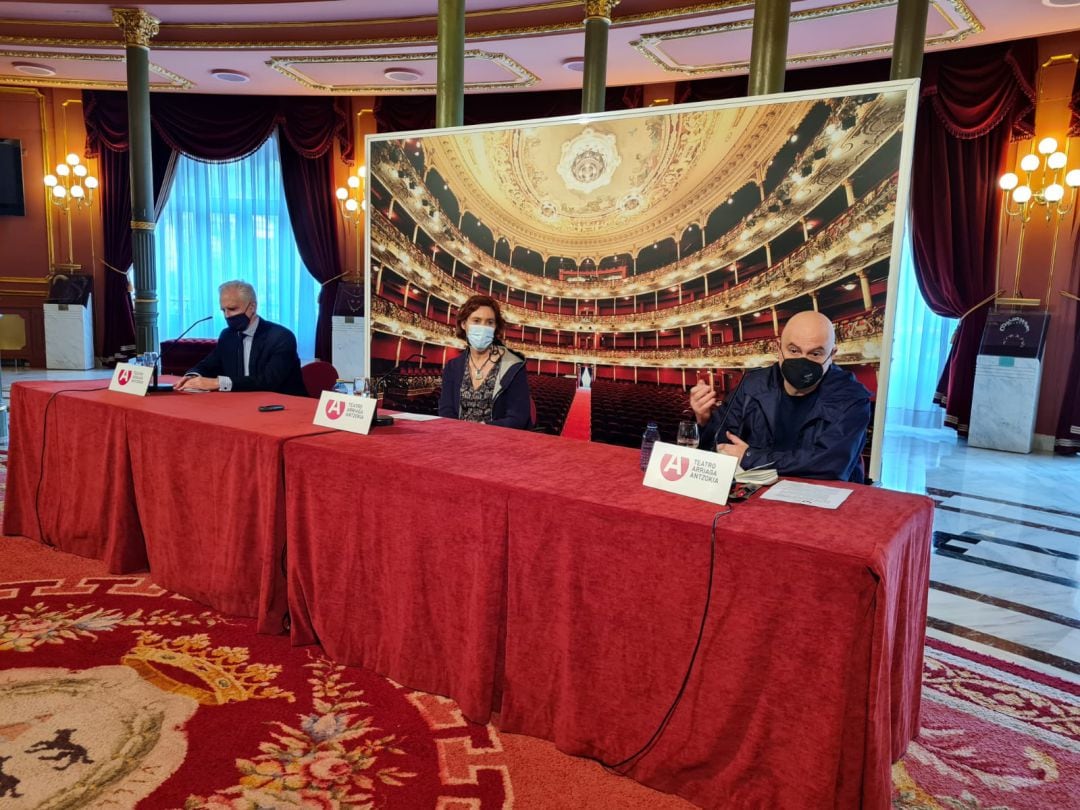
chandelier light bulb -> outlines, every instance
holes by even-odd
[[[59,199],[65,198],[67,193],[65,188],[61,185],[56,185],[52,187],[52,192],[53,196]]]
[[[354,189],[359,188],[360,184],[360,178],[354,175],[347,178],[347,184],[349,187]]]
[[[1027,185],[1021,185],[1013,190],[1012,195],[1015,202],[1022,204],[1029,202],[1032,196],[1032,191]]]
[[[1052,170],[1056,171],[1064,168],[1067,162],[1067,156],[1064,152],[1057,151],[1048,156],[1047,161],[1047,166]]]
[[[1065,184],[1071,188],[1075,188],[1080,186],[1080,169],[1074,169],[1066,174],[1065,179]]]
[[[1063,199],[1065,191],[1064,187],[1057,182],[1046,187],[1044,191],[1044,198],[1049,203],[1055,203],[1059,202]]]
[[[65,164],[59,164],[56,169],[56,173],[58,176],[65,177],[69,176],[70,172],[69,166]]]
[[[1014,173],[1010,172],[1003,175],[999,178],[999,187],[1005,191],[1010,191],[1016,187],[1019,183],[1019,177]]]
[[[57,185],[58,181],[57,177],[52,174],[47,174],[44,178],[44,185],[51,188]]]
[[[336,191],[336,195],[337,199],[343,201],[347,199],[349,195],[347,189],[343,187],[339,187]]]
[[[357,169],[357,175],[362,178],[366,177],[366,166],[362,165]]]
[[[345,203],[345,209],[350,212],[354,212],[360,207],[355,199],[348,199]]]
[[[1039,153],[1044,155],[1048,155],[1056,151],[1058,145],[1056,139],[1050,137],[1046,137],[1040,141],[1037,148]]]
[[[75,166],[79,164],[80,160],[79,156],[75,153],[69,153],[65,159],[67,164],[71,166]]]
[[[73,171],[75,175],[81,178],[86,176],[88,172],[85,166],[81,164],[78,164],[73,167]]]
[[[87,188],[92,190],[98,188],[98,180],[92,176],[88,176],[85,180],[84,184]]]
[[[1037,170],[1040,165],[1040,160],[1038,156],[1032,153],[1023,157],[1020,163],[1020,168],[1024,171],[1029,173]]]
[[[83,187],[80,185],[74,185],[71,189],[71,196],[76,199],[80,199],[84,198],[85,194]]]

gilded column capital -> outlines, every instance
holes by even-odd
[[[612,10],[617,6],[620,0],[586,0],[585,4],[586,12],[586,19],[600,18],[610,22]]]
[[[114,24],[121,28],[126,46],[137,46],[149,48],[150,41],[159,31],[159,20],[144,10],[135,8],[114,8],[112,11]]]

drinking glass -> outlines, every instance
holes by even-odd
[[[353,391],[354,395],[364,397],[375,397],[375,382],[373,378],[367,377],[356,377],[353,381]]]
[[[680,421],[677,434],[677,444],[681,446],[695,448],[698,446],[699,438],[697,423],[693,421]]]

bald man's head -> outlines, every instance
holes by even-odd
[[[786,323],[780,337],[781,361],[803,358],[818,364],[827,369],[835,352],[835,331],[832,323],[825,315],[815,311],[802,311],[791,317]],[[793,393],[799,386],[791,386],[789,393]],[[805,390],[812,390],[816,384]],[[786,385],[791,385],[791,381],[787,380]],[[812,366],[807,370],[814,371]]]

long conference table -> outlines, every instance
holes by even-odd
[[[855,485],[838,511],[751,499],[716,522],[714,580],[701,644],[691,673],[663,734],[647,745],[681,688],[703,620],[715,506],[643,487],[635,450],[445,420],[398,423],[365,436],[326,431],[311,424],[317,401],[271,394],[153,394],[143,399],[69,384],[19,383],[12,387],[11,436],[5,530],[104,561],[118,574],[147,566],[160,585],[229,613],[256,617],[262,632],[281,632],[287,610],[294,644],[320,643],[328,656],[345,664],[367,667],[412,688],[450,696],[474,722],[494,720],[502,730],[551,740],[565,752],[616,764],[647,748],[620,771],[641,782],[711,808],[887,808],[891,799],[890,767],[918,731],[932,508],[926,498]],[[259,413],[259,404],[285,403],[278,413]]]

